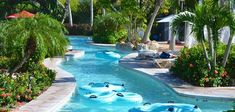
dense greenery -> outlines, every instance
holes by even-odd
[[[18,102],[25,102],[30,101],[33,99],[34,99],[46,89],[50,86],[55,77],[55,72],[49,70],[41,65],[31,64],[35,67],[31,68],[30,72],[18,73],[17,73],[12,77],[8,75],[10,74],[4,73],[2,70],[0,73],[0,112],[3,108],[3,111],[5,108],[14,107],[14,105]]]
[[[108,43],[113,44],[119,41],[125,40],[125,39],[127,36],[127,32],[124,27],[124,25],[126,22],[125,18],[123,18],[121,14],[117,13],[110,13],[103,16],[97,16],[94,23],[94,30],[93,41],[99,43]]]
[[[233,37],[235,33],[235,17],[233,13],[230,9],[228,4],[220,5],[218,4],[218,0],[205,0],[202,5],[197,5],[193,11],[191,12],[186,11],[178,14],[175,18],[172,23],[172,27],[177,35],[178,30],[180,26],[183,22],[187,22],[191,24],[192,26],[192,32],[201,47],[201,49],[195,49],[201,51],[202,50],[201,54],[199,59],[205,59],[205,62],[198,62],[200,63],[197,63],[208,67],[204,68],[205,71],[201,72],[200,75],[205,76],[206,81],[201,79],[196,81],[195,83],[201,83],[195,85],[208,86],[217,86],[226,85],[221,77],[215,77],[215,73],[220,73],[217,75],[221,75],[226,68],[227,70],[225,73],[232,70],[231,69],[227,67],[234,59],[231,59],[235,56],[230,57],[230,58],[230,62],[228,57],[230,53],[230,49],[232,44]],[[220,38],[221,30],[225,27],[229,27],[230,29],[230,36],[227,45],[223,49],[219,48],[220,41],[219,36]],[[207,35],[205,35],[204,31],[205,27],[207,30]],[[195,57],[197,59],[196,55],[189,58],[193,58]],[[204,85],[205,81],[209,83]],[[191,49],[194,50],[195,48]]]
[[[114,5],[119,3],[116,3],[108,2],[107,4],[105,1],[105,5],[106,9],[112,8],[109,10],[113,10],[115,11],[110,11],[109,13],[101,15],[97,15],[95,19],[94,28],[94,35],[93,39],[95,42],[104,43],[116,43],[122,41],[122,42],[129,41],[134,42],[137,40],[141,40],[137,38],[139,38],[137,29],[143,29],[146,27],[145,22],[146,24],[145,14],[140,8],[140,7],[137,1],[133,0],[130,0],[126,1],[120,1],[119,5],[120,8],[117,7],[117,10],[114,6]]]
[[[63,6],[56,1],[58,0],[1,0],[0,5],[0,20],[6,19],[5,18],[5,16],[22,11],[22,10],[26,10],[35,13],[39,12],[42,13],[47,14],[54,18],[59,20],[62,19],[64,11]]]
[[[11,57],[13,57],[15,61],[11,63],[14,65],[10,67],[9,72],[11,74],[18,70],[21,66],[31,58],[35,57],[33,58],[35,62],[39,62],[45,58],[47,56],[51,57],[52,56],[63,55],[66,49],[66,46],[68,43],[64,36],[64,32],[65,30],[61,23],[47,16],[39,14],[32,18],[27,18],[15,19],[8,21],[3,21],[1,28],[2,26],[2,28],[0,32],[0,39],[5,41],[1,43],[0,43],[3,47],[1,48],[4,53],[4,56]],[[36,56],[34,55],[37,54]]]
[[[65,53],[68,42],[64,35],[65,31],[64,27],[61,23],[54,19],[46,15],[38,14],[31,18],[23,18],[8,20],[1,21],[0,24],[1,29],[0,30],[0,77],[0,107],[6,108],[11,107],[17,102],[28,101],[33,99],[51,85],[55,77],[55,72],[49,70],[42,65],[42,61],[46,58],[61,55]]]
[[[180,56],[177,58],[175,63],[171,70],[174,74],[187,82],[197,86],[227,86],[231,85],[231,77],[235,78],[235,71],[234,67],[235,63],[235,46],[233,46],[232,51],[234,51],[230,53],[230,57],[228,61],[227,65],[225,68],[221,67],[216,67],[216,69],[212,71],[210,70],[208,70],[206,59],[204,57],[203,52],[203,48],[200,46],[196,46],[190,49],[188,48],[183,48],[180,52]],[[225,45],[220,45],[218,49],[218,55],[217,59],[220,60],[223,58],[223,52],[221,52],[219,51],[223,51],[225,47]]]

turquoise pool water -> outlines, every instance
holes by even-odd
[[[144,102],[149,102],[153,103],[157,102],[164,103],[169,101],[173,101],[179,103],[187,103],[197,105],[201,108],[203,112],[222,112],[220,111],[231,109],[233,103],[232,101],[214,100],[206,98],[198,97],[191,98],[187,97],[180,96],[160,82],[155,80],[150,77],[135,71],[129,70],[118,65],[118,61],[114,61],[109,59],[99,58],[95,56],[96,52],[107,50],[111,50],[119,53],[123,56],[126,54],[115,49],[110,47],[100,47],[91,45],[87,42],[91,41],[87,38],[70,37],[71,44],[74,49],[83,50],[85,51],[85,55],[83,58],[79,59],[70,60],[62,63],[60,67],[69,72],[75,76],[78,85],[77,90],[78,92],[78,87],[85,85],[91,82],[104,82],[121,83],[125,84],[127,91],[134,92],[143,96]],[[77,91],[71,99],[64,107],[59,110],[59,112],[126,112],[133,107],[129,106],[102,105],[93,105],[92,102],[82,100]]]

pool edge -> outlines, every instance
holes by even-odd
[[[64,106],[70,99],[75,93],[76,87],[77,86],[76,83],[75,77],[58,66],[60,65],[58,64],[62,63],[63,59],[62,57],[57,57],[53,58],[48,58],[43,61],[43,64],[48,68],[56,71],[56,76],[55,80],[49,88],[39,96],[35,99],[31,101],[19,108],[20,111],[35,112],[54,112],[58,110]],[[83,56],[84,54],[82,51],[79,58]]]
[[[177,94],[181,96],[194,98],[201,97],[199,98],[209,99],[220,100],[235,101],[235,95],[231,94],[235,92],[235,87],[199,87],[193,86],[187,83],[183,82],[183,85],[175,85],[171,83],[166,82],[165,80],[158,76],[155,75],[158,74],[165,74],[170,75],[169,69],[161,69],[153,68],[155,73],[153,74],[151,73],[153,73],[150,69],[142,68],[137,64],[141,64],[139,62],[147,61],[145,60],[139,61],[135,60],[133,56],[137,57],[137,53],[131,53],[119,60],[119,65],[125,68],[136,71],[153,79],[159,81],[168,87],[172,90]],[[220,94],[221,96],[218,94],[209,94],[212,93],[214,91],[222,89],[226,89],[227,88],[232,90],[226,91],[227,92],[234,96],[227,96],[223,94]],[[203,90],[203,92],[195,92],[195,90]],[[133,63],[138,65],[134,65],[133,67]],[[160,73],[157,73],[158,72]]]

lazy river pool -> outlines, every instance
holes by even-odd
[[[177,94],[171,89],[166,86],[160,82],[149,77],[141,73],[131,70],[124,68],[118,64],[118,60],[112,60],[96,56],[96,53],[102,51],[106,50],[118,52],[121,56],[125,56],[126,53],[119,51],[112,47],[104,47],[89,45],[90,39],[85,37],[70,37],[69,39],[74,49],[81,50],[85,50],[85,56],[80,59],[75,59],[66,61],[61,64],[61,68],[65,70],[74,75],[77,83],[77,88],[75,94],[65,106],[58,111],[61,112],[127,112],[133,106],[129,106],[121,105],[123,106],[113,105],[96,105],[92,102],[81,100],[82,99],[78,92],[80,86],[86,85],[91,82],[108,82],[124,84],[127,91],[134,92],[140,94],[143,98],[144,102],[157,103],[165,103],[169,101],[173,101],[177,103],[187,103],[197,105],[200,107],[203,112],[221,112],[225,110],[231,109],[233,105],[233,101],[216,100],[200,97],[184,97]]]

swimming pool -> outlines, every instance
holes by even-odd
[[[83,50],[85,51],[85,55],[83,58],[79,59],[70,60],[62,63],[60,67],[69,72],[75,76],[77,83],[78,87],[85,85],[91,82],[104,82],[121,83],[125,84],[127,91],[134,92],[143,96],[144,102],[157,103],[155,102],[161,103],[165,103],[169,101],[173,101],[179,103],[187,103],[197,105],[201,108],[203,112],[219,112],[225,110],[232,109],[233,102],[231,101],[215,100],[199,97],[192,98],[180,96],[160,82],[149,77],[141,73],[131,70],[129,70],[118,65],[118,61],[96,57],[96,53],[101,51],[108,50],[114,51],[120,53],[123,57],[126,53],[118,51],[114,48],[110,47],[103,47],[90,45],[88,42],[90,41],[89,38],[75,37],[70,37],[71,44],[74,49]],[[103,105],[93,105],[92,102],[82,100],[77,91],[71,99],[64,107],[59,110],[59,112],[126,112],[133,107],[127,106]]]

